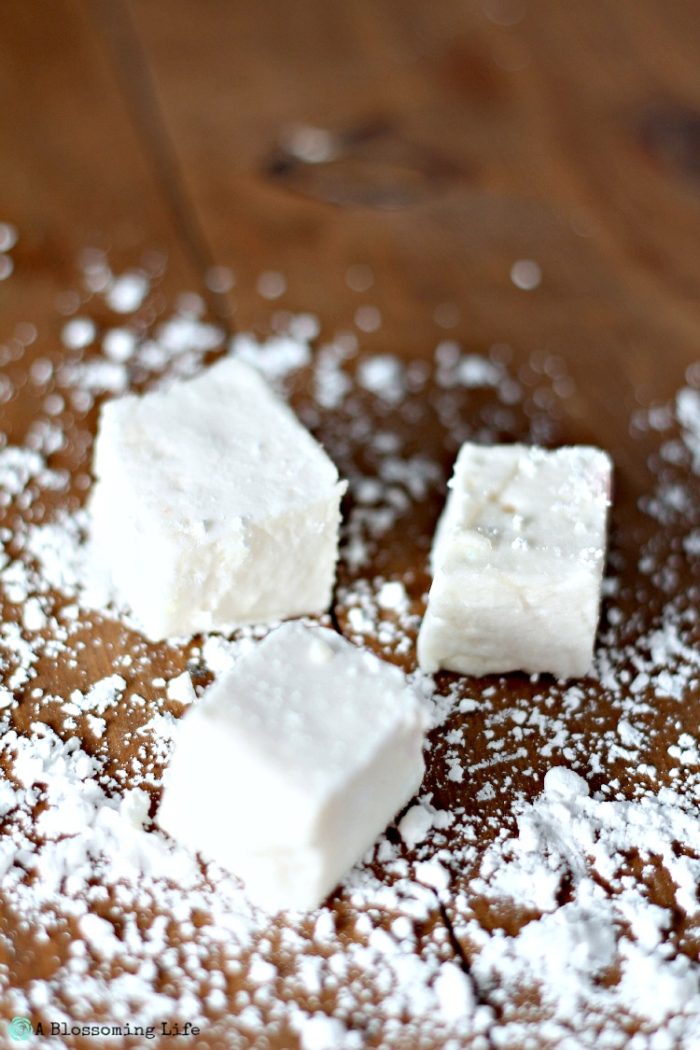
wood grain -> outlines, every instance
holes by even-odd
[[[454,337],[473,350],[507,343],[526,383],[531,361],[557,354],[576,382],[570,397],[560,405],[555,440],[592,442],[610,450],[619,469],[614,549],[629,556],[645,538],[637,504],[649,484],[646,446],[629,442],[629,416],[637,404],[672,397],[697,352],[700,327],[700,78],[696,75],[700,32],[696,3],[617,0],[575,5],[536,0],[325,2],[278,0],[236,5],[224,0],[105,0],[99,3],[6,0],[0,9],[0,143],[3,160],[1,214],[21,230],[14,279],[0,284],[0,339],[10,340],[17,324],[31,319],[39,338],[8,371],[20,381],[34,355],[62,360],[57,296],[75,281],[75,262],[84,247],[107,246],[115,267],[139,265],[154,248],[168,253],[168,267],[158,289],[164,299],[191,288],[206,295],[211,314],[230,327],[268,332],[274,309],[314,311],[325,336],[354,326],[357,307],[370,304],[381,310],[382,326],[361,336],[363,349],[415,358],[431,355],[438,340]],[[388,576],[414,571],[413,598],[419,608],[426,582],[423,558],[441,502],[436,495],[422,509],[410,538],[399,528],[372,567]],[[41,395],[28,384],[2,408],[1,429],[19,443],[41,411]],[[83,680],[108,667],[110,654],[133,643],[125,631],[96,626],[103,644],[86,653]],[[94,413],[75,419],[74,440],[63,459],[76,476],[87,471]],[[330,155],[313,164],[294,153],[294,133],[303,125],[326,131]],[[22,931],[12,963],[18,982],[52,966]],[[447,470],[452,452],[426,415],[410,435]],[[334,419],[321,416],[318,431],[347,471],[364,450],[343,450]],[[509,273],[519,258],[537,261],[543,280],[532,292],[516,288]],[[231,267],[237,282],[225,304],[206,288],[211,265]],[[288,290],[272,305],[258,294],[258,276],[267,269],[284,273]],[[183,668],[187,653],[162,651],[149,666],[171,674]],[[359,293],[348,284],[348,269],[359,264],[372,269],[372,286]],[[449,922],[437,909],[425,936],[451,937]],[[432,784],[441,805],[449,806],[454,788],[436,776]],[[630,561],[621,575],[631,604],[637,583]],[[534,746],[522,766],[546,769]],[[520,678],[511,688],[526,697],[536,688]],[[409,434],[410,425],[397,414],[392,424]],[[148,699],[147,677],[132,684]],[[286,1046],[289,1032],[269,1045]],[[516,769],[516,783],[532,784]]]
[[[349,323],[358,300],[343,283],[346,266],[359,259],[374,268],[385,323],[373,342],[413,349],[433,340],[432,309],[445,301],[458,303],[462,319],[454,333],[476,344],[510,340],[522,353],[554,349],[568,358],[585,394],[595,389],[601,412],[606,407],[597,372],[609,374],[610,406],[639,387],[667,396],[690,358],[700,316],[697,293],[700,265],[694,247],[700,225],[697,175],[693,175],[694,114],[700,113],[700,88],[692,73],[696,30],[690,4],[675,4],[670,15],[657,4],[603,3],[573,10],[554,3],[504,4],[515,24],[497,25],[484,14],[490,5],[354,3],[331,17],[322,4],[203,5],[203,17],[193,20],[188,4],[173,3],[166,21],[157,0],[144,0],[130,8],[151,61],[163,113],[183,166],[190,194],[217,259],[240,272],[235,302],[242,326],[256,321],[255,275],[266,268],[283,270],[290,284],[285,306],[317,310],[328,324]],[[274,168],[273,161],[293,124],[311,124],[328,130],[337,138],[337,157],[326,164]],[[508,279],[512,262],[523,257],[537,260],[545,277],[535,296],[522,293]],[[604,425],[614,430],[619,414],[612,410]]]
[[[38,336],[15,367],[25,369],[33,356],[48,355],[60,360],[58,337],[61,325],[60,295],[75,284],[80,254],[85,248],[109,248],[115,267],[139,265],[148,253],[164,252],[169,259],[167,283],[170,292],[198,286],[198,274],[170,221],[148,157],[142,151],[91,20],[77,3],[54,4],[40,2],[35,5],[10,2],[0,10],[0,97],[0,149],[5,159],[2,182],[2,214],[20,228],[20,238],[13,256],[16,268],[11,280],[0,284],[0,339],[10,341],[19,322],[36,324]],[[24,388],[23,396],[2,406],[2,428],[10,441],[22,441],[29,422],[40,409],[29,386]]]

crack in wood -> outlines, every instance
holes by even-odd
[[[451,947],[461,968],[470,980],[473,989],[475,1000],[478,1006],[485,1006],[492,1010],[500,1020],[502,1013],[501,1009],[480,992],[479,986],[473,975],[470,962],[457,936],[446,906],[437,891],[433,890],[437,902],[439,913],[447,931]],[[484,1035],[490,1048],[495,1047],[488,1030]]]

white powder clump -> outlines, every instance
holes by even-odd
[[[12,496],[16,496],[23,492],[31,479],[38,478],[44,469],[44,461],[39,453],[30,449],[13,446],[8,446],[0,451],[0,502],[6,505]]]
[[[120,943],[114,932],[114,928],[111,923],[92,913],[81,916],[78,925],[81,934],[92,950],[103,958],[112,958],[120,953],[121,949]]]
[[[62,387],[74,388],[73,400],[82,411],[91,408],[93,398],[79,395],[102,393],[120,394],[126,391],[128,383],[128,374],[124,364],[115,360],[106,360],[102,358],[90,358],[84,361],[70,362],[63,364],[59,370],[59,381]]]
[[[502,377],[502,372],[493,362],[483,356],[472,354],[467,354],[462,356],[456,364],[455,375],[457,383],[470,388],[497,386]]]
[[[301,1021],[298,1025],[298,1029],[302,1050],[342,1050],[347,1046],[345,1026],[338,1020],[321,1014],[316,1014]]]
[[[92,343],[96,336],[96,327],[94,323],[91,319],[83,317],[74,317],[64,325],[61,335],[62,341],[65,347],[71,350],[77,350],[86,347]]]
[[[486,851],[477,877],[471,883],[472,892],[494,901],[507,896],[520,907],[533,907],[545,914],[526,923],[515,937],[496,936],[485,939],[472,967],[479,986],[495,979],[505,988],[533,985],[559,1020],[572,1023],[584,1009],[603,1013],[624,1008],[644,1020],[657,1023],[673,1013],[683,1012],[694,1018],[688,1030],[700,1039],[700,1000],[697,969],[665,939],[674,919],[671,910],[650,901],[645,885],[622,875],[632,853],[648,864],[656,857],[675,885],[675,907],[690,915],[700,915],[696,887],[700,878],[700,817],[669,788],[635,801],[611,801],[589,796],[587,783],[572,770],[558,767],[546,773],[544,794],[533,803],[524,806],[518,818],[518,837],[502,839]],[[621,969],[621,979],[609,987],[596,982],[617,963]],[[559,904],[559,895],[566,884],[568,900]]]
[[[402,362],[396,357],[387,354],[366,358],[359,363],[357,376],[360,386],[391,404],[400,400],[404,391],[404,375]]]
[[[399,833],[409,849],[413,849],[416,845],[424,840],[433,824],[433,815],[428,807],[419,802],[413,806],[405,813],[398,826]]]
[[[350,376],[342,369],[346,354],[342,347],[337,344],[329,344],[321,347],[314,362],[313,389],[315,400],[320,407],[328,410],[338,408],[352,389],[353,385]]]
[[[445,963],[441,968],[434,985],[434,990],[437,996],[439,1007],[444,1018],[449,1022],[469,1017],[475,1006],[475,996],[473,986],[470,980],[460,967],[453,963]]]
[[[692,456],[693,470],[700,475],[700,391],[687,387],[679,391],[676,401],[677,418],[684,429],[685,442]]]
[[[156,370],[165,367],[171,359],[190,351],[200,355],[220,347],[223,333],[219,327],[202,321],[197,315],[184,309],[172,315],[157,328],[154,341],[145,343],[142,348],[139,360],[145,359]]]
[[[35,596],[24,601],[22,617],[23,625],[25,629],[32,632],[41,630],[47,625],[47,618],[43,611],[40,602]]]
[[[121,275],[113,280],[105,296],[106,301],[113,311],[123,314],[128,314],[138,309],[148,293],[150,287],[150,283],[146,275],[140,272],[135,271]]]
[[[586,781],[574,771],[565,767],[553,767],[546,773],[544,781],[544,791],[546,795],[555,798],[570,799],[580,796],[588,796],[589,790]]]
[[[250,364],[272,381],[281,380],[291,373],[296,371],[308,364],[312,355],[308,342],[287,336],[275,336],[264,342],[258,341],[254,336],[247,334],[240,334],[233,339],[230,346],[230,352],[240,359]]]
[[[391,610],[401,610],[405,608],[407,604],[407,595],[404,585],[399,581],[388,581],[383,584],[378,593],[377,600],[380,608]]]
[[[70,713],[88,712],[94,715],[102,715],[109,708],[117,704],[120,700],[127,684],[124,678],[115,674],[95,682],[84,695],[80,690],[75,690],[71,693],[69,702],[65,704],[65,709]]]
[[[166,694],[169,700],[174,700],[184,705],[188,705],[196,700],[196,696],[190,674],[186,671],[167,682]]]
[[[117,362],[122,363],[130,359],[133,355],[137,345],[137,341],[135,333],[125,328],[114,328],[107,331],[103,337],[102,346],[105,355],[112,360]]]
[[[424,885],[429,886],[439,892],[448,889],[450,882],[450,875],[448,870],[440,864],[441,863],[435,859],[428,861],[418,862],[414,867],[415,876],[418,881]]]

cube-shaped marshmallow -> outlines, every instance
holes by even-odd
[[[240,659],[181,720],[157,818],[161,827],[183,844],[242,877],[251,900],[270,910],[314,908],[321,902],[419,788],[424,772],[422,749],[427,720],[420,696],[398,669],[353,646],[329,629],[307,627],[297,622],[282,625]]]
[[[431,673],[442,668],[475,675],[522,670],[532,673],[549,672],[561,678],[583,676],[590,670],[598,616],[606,547],[606,522],[611,490],[611,461],[605,452],[588,446],[564,447],[554,451],[520,445],[488,447],[467,443],[459,451],[446,505],[436,531],[431,555],[433,580],[418,641],[418,660],[422,669]]]
[[[329,606],[337,556],[341,498],[345,485],[325,451],[249,365],[228,357],[194,378],[139,397],[131,394],[103,405],[94,456],[95,485],[90,502],[92,545],[98,561],[109,571],[117,594],[129,606],[149,637],[164,638],[323,611]]]

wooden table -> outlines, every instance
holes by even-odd
[[[640,533],[634,507],[649,485],[645,446],[629,441],[629,419],[636,406],[671,400],[697,356],[700,333],[700,24],[697,3],[605,0],[592,4],[564,4],[547,0],[384,0],[331,4],[313,0],[263,0],[249,4],[213,0],[6,0],[0,7],[0,217],[20,230],[12,278],[0,283],[0,340],[9,339],[20,323],[35,324],[40,337],[7,372],[17,377],[35,356],[61,357],[59,296],[76,283],[77,261],[85,247],[106,247],[115,270],[140,264],[148,252],[166,252],[168,264],[158,289],[164,300],[193,289],[204,295],[209,315],[228,330],[267,332],[273,309],[314,312],[324,336],[353,327],[358,305],[379,307],[382,324],[361,336],[363,349],[413,358],[430,354],[439,338],[454,339],[476,351],[507,343],[519,364],[559,356],[574,382],[560,421],[559,438],[598,444],[610,450],[618,468],[619,508],[615,527],[633,545]],[[0,408],[0,426],[11,442],[22,442],[38,406],[38,395],[28,387]],[[273,305],[259,294],[258,280],[266,270],[283,273],[287,290]],[[511,269],[519,259],[536,263],[541,277],[530,290],[518,286]],[[232,291],[212,292],[212,268],[229,267],[236,279]],[[71,469],[85,468],[85,444],[65,454]],[[350,267],[371,267],[373,285],[361,294],[352,287],[368,271]],[[35,963],[14,960],[22,981]],[[299,128],[326,132],[309,143]],[[106,673],[110,661],[98,651],[93,658]],[[695,579],[687,569],[680,590]]]

